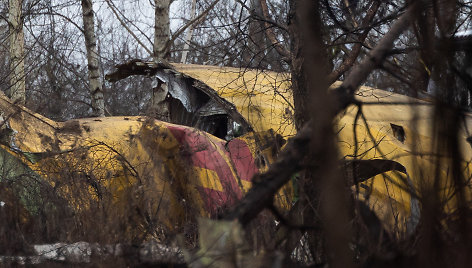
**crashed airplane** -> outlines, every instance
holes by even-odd
[[[123,227],[130,238],[151,236],[156,229],[172,232],[181,232],[189,222],[199,216],[214,217],[236,202],[250,188],[252,175],[267,169],[282,148],[286,140],[295,134],[292,98],[290,90],[290,77],[286,74],[260,70],[147,62],[136,60],[118,66],[116,71],[105,78],[112,82],[134,75],[146,75],[155,79],[153,104],[160,113],[156,115],[167,122],[144,116],[93,118],[76,119],[65,122],[55,122],[14,103],[4,96],[0,96],[1,125],[2,195],[6,202],[20,204],[22,222],[26,225],[38,215],[56,214],[64,217],[89,213],[106,206],[107,212],[119,221],[130,223]],[[368,87],[361,87],[356,95],[357,100],[370,105],[363,105],[364,120],[359,120],[356,107],[349,107],[336,123],[340,152],[344,157],[346,176],[353,181],[353,193],[370,207],[380,219],[387,230],[412,232],[421,217],[417,191],[423,179],[433,176],[432,161],[428,156],[431,152],[431,105],[427,102]],[[295,200],[296,190],[289,184],[280,190],[275,200],[278,207],[288,210]],[[471,117],[467,115],[462,142],[466,172],[470,176],[468,160],[472,158],[472,150],[467,141]],[[446,183],[441,190],[446,204],[451,204],[455,201],[449,197],[453,186]],[[58,208],[67,203],[65,212]],[[443,173],[445,182],[449,174]]]

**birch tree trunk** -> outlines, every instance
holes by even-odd
[[[191,24],[187,30],[186,36],[184,42],[185,42],[184,45],[181,59],[181,63],[186,63],[187,55],[188,55],[189,45],[190,42],[193,34],[194,24]],[[196,0],[192,0],[191,12],[191,16],[190,20],[192,20],[195,18],[196,12]]]
[[[170,0],[154,0],[155,4],[155,31],[154,35],[153,56],[155,60],[167,59],[169,56],[169,51],[170,31],[169,10],[170,4]]]
[[[25,84],[24,61],[24,38],[23,25],[21,17],[22,12],[21,9],[23,0],[9,0],[9,23],[10,45],[9,49],[10,57],[10,82],[9,97],[15,102],[24,105],[25,103]]]
[[[170,4],[170,0],[154,0],[155,6],[155,26],[153,50],[153,57],[155,61],[164,60],[168,59],[169,55],[170,31],[169,10]],[[150,108],[149,109],[148,114],[160,120],[169,121],[169,106],[165,99],[168,92],[168,86],[160,81],[157,81],[156,85],[153,89]]]
[[[82,7],[84,30],[85,42],[87,54],[88,68],[89,85],[91,96],[91,103],[93,112],[93,116],[105,116],[104,99],[102,85],[100,77],[99,66],[99,56],[97,50],[97,43],[94,28],[94,15],[92,5],[92,0],[81,0]]]

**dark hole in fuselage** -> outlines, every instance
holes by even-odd
[[[180,100],[171,97],[167,99],[169,103],[169,108],[170,122],[176,124],[188,126],[193,127],[198,129],[209,133],[219,138],[224,139],[228,134],[228,116],[224,114],[220,114],[205,116],[200,116],[193,112],[193,113],[186,110],[186,109],[180,101]]]
[[[404,143],[405,139],[406,139],[405,132],[402,126],[396,125],[391,123],[390,125],[392,129],[394,135],[396,139],[403,143]]]

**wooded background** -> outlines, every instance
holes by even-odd
[[[285,224],[306,234],[312,258],[310,263],[296,263],[301,266],[329,265],[334,267],[367,266],[419,266],[436,267],[449,266],[466,267],[470,262],[471,238],[469,205],[464,190],[468,188],[468,179],[462,175],[461,157],[457,134],[465,114],[470,110],[472,82],[470,30],[472,26],[472,2],[465,0],[389,0],[385,1],[327,0],[314,1],[278,0],[83,0],[79,1],[31,0],[3,0],[0,4],[0,89],[14,101],[56,121],[95,116],[138,115],[153,115],[153,87],[151,77],[135,76],[113,83],[105,81],[105,74],[113,72],[115,66],[134,59],[234,67],[240,68],[241,72],[253,68],[290,73],[294,106],[294,120],[298,133],[266,175],[260,177],[261,182],[276,181],[283,184],[296,172],[300,173],[299,188],[305,190],[299,201],[311,208],[301,213],[304,217],[291,217]],[[437,159],[438,168],[450,168],[459,193],[464,196],[453,225],[446,225],[434,191],[426,187],[422,193],[422,218],[418,229],[408,237],[391,237],[388,241],[383,240],[365,252],[351,245],[364,239],[351,224],[355,210],[341,173],[333,123],[337,115],[350,105],[363,106],[354,100],[355,91],[361,84],[430,101],[436,106],[433,115],[436,152],[445,152],[450,158],[446,164]],[[261,190],[267,184],[259,183],[241,204],[223,214],[225,219],[237,219],[245,225],[267,207],[275,191]],[[328,87],[339,79],[342,85],[329,92]],[[294,248],[289,246],[284,256],[290,256]],[[330,193],[320,200],[320,192]],[[275,251],[282,247],[267,247]]]

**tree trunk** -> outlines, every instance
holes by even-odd
[[[155,60],[167,59],[169,56],[170,27],[169,14],[170,0],[154,0],[155,4],[155,31],[154,35],[153,56]]]
[[[158,80],[157,82],[157,86],[153,87],[152,90],[151,107],[149,107],[148,115],[162,121],[170,122],[170,118],[169,105],[168,101],[166,99],[168,92],[168,88],[165,83]],[[156,79],[158,78],[153,78]]]
[[[289,20],[290,41],[291,59],[291,78],[295,112],[294,110],[294,116],[295,126],[298,132],[309,119],[309,114],[307,105],[308,99],[309,101],[303,68],[304,63],[304,59],[302,51],[302,47],[303,41],[300,32],[300,23],[296,12],[297,10],[297,1],[293,0],[290,1]]]
[[[331,267],[352,267],[353,256],[348,246],[351,235],[349,224],[350,219],[348,204],[349,188],[338,170],[338,155],[335,136],[332,125],[336,114],[336,100],[333,95],[328,93],[327,68],[326,48],[322,39],[324,27],[321,17],[320,2],[307,0],[301,1],[291,0],[290,5],[290,24],[292,64],[292,86],[295,109],[295,123],[298,131],[309,122],[313,122],[313,129],[307,159],[308,167],[302,172],[298,181],[300,192],[300,204],[306,208],[298,213],[298,221],[305,226],[321,224],[323,231],[311,230],[307,232],[308,244],[316,265],[328,261]]]
[[[170,0],[155,0],[155,26],[153,50],[153,57],[155,61],[166,60],[169,58],[170,36],[170,25],[169,16]],[[169,108],[168,103],[165,99],[167,95],[168,89],[166,85],[160,81],[157,81],[157,86],[152,89],[151,104],[149,108],[148,114],[160,120],[169,121]]]
[[[426,6],[424,10],[418,10],[417,14],[415,14],[418,19],[415,25],[415,34],[417,39],[420,46],[418,63],[417,61],[416,65],[417,73],[413,82],[414,84],[414,88],[410,89],[412,96],[417,96],[418,92],[427,92],[428,82],[431,75],[432,68],[434,64],[434,48],[435,28],[435,24],[434,11],[432,6]]]
[[[191,24],[187,30],[186,37],[184,43],[184,45],[181,59],[181,63],[186,63],[186,61],[188,53],[189,48],[189,44],[191,40],[193,33],[194,24]],[[196,13],[196,0],[192,0],[191,15],[190,21],[191,19],[192,21],[195,17]]]
[[[261,4],[259,0],[250,0],[251,10],[251,15],[249,20],[248,35],[248,45],[249,49],[246,53],[250,54],[246,57],[249,61],[247,63],[249,67],[267,69],[267,65],[265,61],[265,48],[264,27],[264,23],[262,20],[263,16]]]
[[[94,15],[93,11],[92,0],[81,0],[82,8],[84,29],[85,43],[87,52],[89,84],[91,96],[91,103],[93,112],[93,116],[105,116],[104,99],[102,85],[100,77],[99,66],[99,56],[97,50],[97,43],[95,35],[94,24]]]
[[[9,32],[10,36],[10,84],[9,97],[15,102],[24,105],[25,103],[25,84],[24,61],[24,40],[23,25],[21,16],[22,12],[21,9],[23,0],[9,0],[9,22],[10,28]]]

